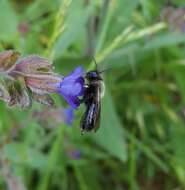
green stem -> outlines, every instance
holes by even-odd
[[[75,171],[76,176],[78,181],[79,187],[81,190],[88,190],[87,186],[85,182],[82,174],[79,168],[76,164],[75,162],[73,166],[73,167]]]
[[[53,33],[48,43],[48,46],[45,52],[44,53],[45,56],[52,58],[54,57],[54,53],[55,53],[53,49],[53,47],[58,38],[64,31],[66,27],[65,24],[65,19],[67,12],[68,9],[72,1],[73,0],[64,0],[61,4],[61,5],[57,14],[56,13],[54,28]]]
[[[95,58],[96,60],[96,56],[102,48],[105,40],[106,39],[106,35],[109,25],[110,21],[112,17],[113,9],[113,0],[105,0],[104,6],[108,7],[103,10],[105,10],[104,14],[102,14],[101,24],[104,25],[101,28],[100,34],[98,38],[97,43],[95,50]],[[94,65],[93,61],[92,61],[88,69],[89,70],[91,70],[94,66]],[[99,61],[98,62],[99,64]]]
[[[38,189],[39,190],[47,190],[48,186],[49,179],[51,176],[52,171],[56,163],[58,157],[58,153],[62,146],[62,142],[64,134],[64,128],[65,127],[62,126],[58,127],[58,131],[57,136],[52,146],[51,150],[49,154],[48,163],[46,170],[45,170],[39,186]]]
[[[128,27],[128,28],[124,30],[121,34],[116,37],[110,45],[97,55],[97,62],[100,62],[104,60],[105,58],[106,57],[114,51],[112,50],[114,50],[119,46],[122,41],[123,43],[125,39],[126,40],[127,37],[130,33],[133,27]]]
[[[102,18],[103,26],[102,25],[100,36],[99,36],[97,45],[95,49],[95,53],[97,53],[102,49],[104,42],[106,38],[107,29],[108,29],[110,21],[112,17],[113,9],[113,1],[111,0],[112,1],[108,0],[105,0],[104,6],[108,7],[107,8],[107,10],[104,10],[107,12],[102,16],[105,18]]]
[[[164,161],[161,160],[149,147],[137,139],[135,136],[125,129],[124,128],[124,133],[126,137],[130,140],[132,140],[132,141],[137,147],[138,148],[151,160],[163,171],[167,173],[169,170],[169,169]]]
[[[4,50],[2,43],[0,43],[0,51],[3,50]]]
[[[167,25],[163,23],[159,23],[157,24],[152,26],[138,31],[134,31],[132,32],[133,27],[131,26],[127,28],[119,35],[115,38],[111,44],[97,55],[97,62],[101,62],[102,61],[109,55],[117,48],[121,45],[123,45],[127,43],[132,41],[137,40],[147,35],[151,35],[165,28],[166,26]]]
[[[135,179],[136,177],[136,168],[137,170],[136,163],[136,148],[135,141],[133,137],[131,137],[130,142],[130,152],[129,167],[129,181],[130,189],[137,189],[137,183]]]

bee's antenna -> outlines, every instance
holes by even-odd
[[[98,70],[98,66],[95,58],[93,55],[92,60],[94,61],[96,68],[96,70]]]
[[[94,62],[96,67],[96,71],[97,69],[98,73],[100,73],[100,74],[111,69],[112,68],[107,68],[103,70],[99,71],[98,71],[98,65],[94,56],[93,55],[92,59]]]

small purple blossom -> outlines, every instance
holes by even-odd
[[[67,76],[63,78],[63,80],[59,83],[57,85],[58,93],[62,95],[67,102],[73,109],[78,109],[76,108],[80,105],[80,101],[79,96],[82,96],[84,92],[84,70],[82,66],[79,66],[72,72]]]
[[[72,123],[74,119],[74,109],[70,107],[69,107],[65,109],[64,108],[65,118],[65,123],[70,126]]]
[[[82,156],[80,151],[75,149],[71,149],[73,150],[69,150],[68,153],[69,157],[76,160],[79,160],[81,157]]]

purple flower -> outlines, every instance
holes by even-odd
[[[58,93],[62,95],[67,102],[73,109],[78,109],[76,108],[80,105],[80,101],[79,96],[82,96],[84,92],[84,70],[82,66],[79,66],[71,73],[67,76],[63,78],[63,80],[59,83],[57,85]]]
[[[77,160],[79,160],[81,157],[82,156],[80,151],[75,149],[72,149],[68,151],[68,154],[70,158]]]
[[[74,119],[74,109],[70,107],[69,107],[65,109],[64,108],[65,118],[65,122],[67,125],[71,125]]]

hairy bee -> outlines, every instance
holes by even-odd
[[[82,133],[86,131],[93,131],[91,130],[97,131],[100,125],[101,106],[101,97],[103,96],[104,90],[104,85],[103,80],[101,76],[102,71],[100,72],[98,71],[96,62],[95,61],[96,66],[96,70],[94,70],[87,72],[85,77],[87,81],[87,83],[85,87],[85,93],[84,91],[83,101],[86,107],[86,109],[82,117],[81,122],[81,129]]]

